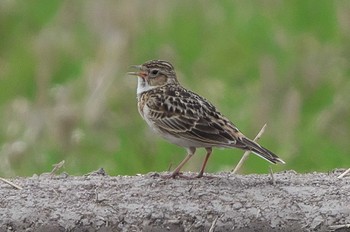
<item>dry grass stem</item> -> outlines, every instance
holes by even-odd
[[[350,228],[350,224],[343,224],[341,225],[337,225],[329,226],[329,229],[332,231],[340,229],[349,228]]]
[[[270,165],[269,170],[272,182],[273,185],[277,184],[276,183],[274,176],[273,170],[272,169]]]
[[[168,171],[167,169],[168,172],[171,171],[172,165],[174,164],[170,163],[168,167]]]
[[[214,232],[215,227],[218,219],[219,219],[219,216],[217,216],[212,223],[211,228],[210,226],[209,232]]]
[[[51,165],[54,167],[50,173],[50,175],[52,175],[56,174],[56,172],[64,166],[65,160],[62,160],[62,161],[56,164]]]
[[[238,164],[236,166],[231,172],[234,174],[236,174],[239,170],[245,161],[248,157],[250,153],[250,151],[245,151],[245,152],[242,157]],[[253,141],[258,141],[264,132],[267,125],[266,122],[264,125],[256,136]]]
[[[0,177],[0,180],[8,184],[17,189],[22,190],[23,188],[17,185],[12,182],[9,181],[5,179]]]
[[[350,168],[348,169],[347,170],[337,177],[338,178],[340,178],[338,179],[342,178],[350,172]]]

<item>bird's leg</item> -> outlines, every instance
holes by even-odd
[[[207,162],[212,152],[212,148],[210,147],[206,147],[208,148],[205,148],[207,152],[207,154],[206,155],[200,171],[196,177],[199,178],[201,178],[203,175]]]
[[[183,161],[178,165],[176,169],[172,172],[171,177],[174,178],[179,175],[180,171],[182,168],[195,153],[196,149],[197,148],[191,147],[187,149],[188,154],[187,155]]]

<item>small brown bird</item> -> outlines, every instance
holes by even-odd
[[[174,68],[169,62],[160,60],[152,60],[140,65],[131,66],[139,70],[136,72],[129,72],[128,75],[136,75],[138,79],[137,96],[139,113],[149,126],[164,138],[174,144],[186,148],[187,152],[186,157],[171,174],[173,178],[179,175],[181,169],[190,158],[194,155],[197,148],[205,148],[207,153],[197,178],[202,177],[208,160],[212,152],[212,147],[239,148],[243,150],[248,150],[268,161],[275,164],[278,162],[283,163],[285,162],[270,151],[243,135],[235,125],[218,111],[209,101],[195,93],[188,90],[181,86],[177,79]]]

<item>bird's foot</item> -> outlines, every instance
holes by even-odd
[[[173,179],[177,178],[184,179],[192,180],[197,179],[204,177],[208,177],[206,176],[204,176],[203,173],[199,173],[196,175],[185,175],[181,172],[174,172],[170,174],[161,175],[160,177],[163,179]],[[209,176],[208,176],[209,178],[211,177]]]
[[[202,178],[203,176],[203,172],[199,172],[195,177],[196,178]]]
[[[183,177],[184,177],[183,173],[179,172],[172,172],[171,174],[167,174],[159,176],[163,179],[174,179],[178,177],[182,178]]]

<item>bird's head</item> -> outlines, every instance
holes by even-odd
[[[129,75],[134,75],[138,77],[138,84],[137,93],[139,94],[146,91],[169,84],[174,84],[178,83],[174,69],[174,67],[169,62],[161,60],[152,60],[140,65],[134,65],[130,67],[139,70],[135,72],[128,72]]]

